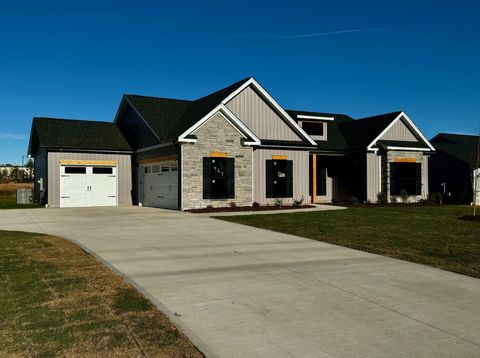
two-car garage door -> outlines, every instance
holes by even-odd
[[[62,165],[60,168],[60,207],[79,207],[102,206],[117,206],[117,167],[113,166],[99,166],[77,165]]]

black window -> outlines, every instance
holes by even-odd
[[[325,196],[326,194],[327,169],[327,168],[323,166],[317,155],[316,160],[316,196]],[[311,154],[309,157],[309,163],[311,170],[309,178],[309,190],[311,195],[313,195],[313,157]]]
[[[302,127],[306,133],[312,135],[323,136],[324,132],[324,123],[320,122],[302,122]]]
[[[390,163],[390,195],[399,195],[402,190],[406,191],[409,195],[421,195],[421,163]]]
[[[86,174],[86,167],[72,166],[74,167],[65,167],[65,173],[68,174]]]
[[[293,197],[293,161],[289,160],[266,160],[266,198],[288,198]]]
[[[235,176],[234,169],[234,158],[203,157],[203,199],[225,199],[234,198],[234,180]]]
[[[94,175],[95,174],[113,174],[113,168],[111,167],[93,167],[92,171]]]

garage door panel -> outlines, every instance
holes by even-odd
[[[154,163],[147,167],[141,167],[140,171],[143,193],[143,199],[142,204],[145,206],[150,206],[163,208],[178,209],[178,178],[177,163]]]
[[[117,167],[96,167],[92,166],[80,167],[64,167],[62,166],[60,170],[61,175],[60,180],[60,192],[61,196],[60,207],[77,207],[100,206],[117,206]]]

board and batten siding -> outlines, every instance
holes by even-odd
[[[392,140],[399,141],[414,142],[418,142],[418,139],[416,137],[408,127],[402,120],[397,120],[393,125],[379,140]]]
[[[309,151],[275,149],[255,149],[253,153],[253,201],[261,204],[274,203],[276,199],[272,198],[266,198],[266,160],[271,160],[273,155],[286,155],[288,160],[293,160],[293,198],[297,200],[301,199],[303,195],[303,204],[308,204],[309,200]],[[284,203],[293,203],[292,197],[288,199],[284,199]]]
[[[226,107],[232,111],[258,138],[270,140],[283,140],[300,141],[302,140],[286,123],[251,87],[247,87],[241,92],[227,103]]]
[[[368,152],[366,155],[366,173],[367,195],[367,201],[374,203],[378,202],[377,201],[377,195],[381,190],[381,172],[380,174],[381,166],[381,155],[377,155],[377,153]]]
[[[60,207],[60,160],[94,160],[117,161],[117,176],[118,188],[117,192],[118,198],[118,205],[132,205],[132,182],[131,159],[131,154],[114,154],[92,153],[60,152],[48,152],[48,204],[52,207]]]
[[[47,152],[45,148],[40,147],[36,153],[34,157],[34,194],[33,192],[34,201],[40,203],[41,198],[40,195],[40,184],[37,182],[43,177],[43,187],[46,191],[48,182],[47,179]]]

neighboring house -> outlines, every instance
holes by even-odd
[[[225,206],[232,202],[239,206],[274,203],[280,197],[284,203],[292,203],[294,199],[315,203],[355,197],[362,201],[376,202],[378,193],[383,192],[388,199],[407,191],[413,201],[428,196],[428,157],[435,150],[404,112],[396,112],[357,120],[345,115],[285,110],[252,78],[248,78],[194,101],[130,95],[124,95],[113,123],[34,118],[28,153],[35,157],[36,180],[45,184],[44,197],[50,206],[130,205],[135,204],[184,210],[211,206]],[[41,198],[41,186],[36,184],[36,197]]]
[[[431,159],[429,167],[430,173],[430,187],[432,192],[442,193],[447,202],[462,204],[468,204],[472,202],[473,198],[473,188],[474,170],[478,168],[477,158],[478,154],[479,136],[454,134],[444,133],[440,133],[430,140],[435,147],[437,151]]]

